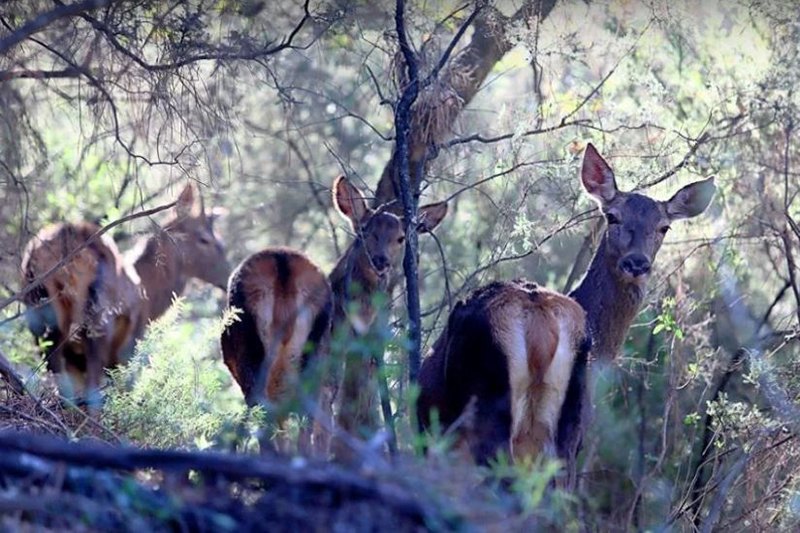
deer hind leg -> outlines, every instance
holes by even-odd
[[[102,404],[102,398],[101,387],[107,360],[112,346],[110,335],[106,334],[94,335],[88,336],[86,340],[86,367],[85,398],[86,404],[90,412],[98,412]]]
[[[465,430],[467,444],[476,463],[480,465],[487,465],[500,454],[510,455],[511,451],[510,444],[512,421],[512,407],[510,394],[478,397],[475,406],[475,415],[471,423]]]
[[[310,378],[307,373],[300,371],[304,366],[304,351],[314,325],[314,317],[311,309],[304,305],[297,312],[291,327],[285,328],[284,342],[280,347],[275,361],[269,371],[267,386],[267,398],[277,407],[279,425],[283,426],[290,411],[301,413],[307,411],[303,407],[309,396],[313,397],[313,392],[309,395],[306,391],[307,385],[306,380],[301,378]],[[298,448],[301,453],[310,453],[311,433],[305,425],[301,425],[299,435]],[[288,448],[290,442],[284,438],[284,445]]]
[[[61,280],[50,280],[47,284],[46,290],[47,294],[52,295],[52,312],[51,320],[54,319],[54,325],[47,328],[43,338],[52,343],[44,350],[48,369],[54,374],[60,396],[68,404],[78,404],[85,396],[85,354],[81,352],[83,342],[84,328],[82,324],[83,316],[83,308],[76,299],[77,295],[70,291]]]
[[[301,385],[308,391],[307,398],[303,400],[302,411],[308,413],[308,424],[301,427],[299,447],[302,454],[323,458],[327,456],[330,439],[329,429],[332,425],[332,407],[335,394],[335,386],[331,379],[330,359],[325,356],[329,353],[330,327],[332,315],[332,302],[328,299],[316,314],[304,349],[300,364]]]
[[[544,335],[541,330],[537,332],[535,339],[531,339],[529,334],[529,353],[532,367],[539,377],[530,383],[527,396],[531,399],[527,422],[520,426],[520,431],[516,438],[514,452],[515,458],[543,456],[553,459],[557,457],[556,436],[559,420],[575,358],[574,340],[569,332],[571,327],[562,317],[552,317],[546,321],[548,333]],[[538,357],[539,365],[533,364]]]
[[[495,324],[496,335],[507,357],[511,396],[511,412],[512,424],[510,444],[511,455],[516,460],[536,457],[542,454],[555,455],[555,432],[557,420],[557,411],[553,417],[551,386],[547,377],[552,367],[558,344],[558,325],[547,313],[535,308],[510,306],[508,314]]]
[[[83,316],[85,321],[84,325],[85,335],[84,341],[86,365],[86,379],[85,400],[89,411],[99,411],[102,403],[101,387],[105,369],[114,363],[115,356],[112,352],[116,309],[114,309],[116,302],[110,301],[104,289],[104,278],[106,274],[106,267],[103,262],[99,262],[95,278],[88,288]]]
[[[245,399],[248,406],[263,405],[268,406],[269,402],[267,392],[268,376],[275,361],[274,355],[279,348],[280,341],[274,328],[275,298],[270,292],[262,295],[261,300],[256,304],[255,315],[255,322],[257,329],[257,335],[261,341],[260,346],[247,347],[251,349],[261,348],[260,361],[255,368],[247,369],[246,373],[251,375],[251,385],[245,393]],[[253,363],[257,359],[253,353]]]
[[[110,365],[115,366],[128,362],[133,352],[135,338],[134,333],[135,328],[133,320],[128,316],[120,315],[115,317],[113,329],[113,338],[111,344],[111,352]]]
[[[361,437],[369,437],[368,432],[378,428],[375,399],[377,395],[375,383],[376,362],[370,354],[356,352],[347,354],[345,358],[344,374],[342,384],[342,396],[339,411],[338,423],[345,432]]]
[[[82,402],[85,397],[86,387],[86,359],[84,353],[78,353],[68,346],[64,346],[59,352],[59,366],[60,370],[55,374],[58,386],[59,393],[63,402],[74,405]]]

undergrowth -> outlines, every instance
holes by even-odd
[[[103,423],[119,435],[136,443],[150,447],[207,449],[236,441],[241,448],[241,439],[232,439],[231,435],[248,435],[253,419],[232,386],[230,377],[219,355],[218,344],[222,329],[234,318],[228,313],[218,319],[207,319],[202,327],[180,319],[189,310],[185,301],[179,300],[159,319],[151,323],[144,337],[138,341],[135,353],[129,363],[111,371],[111,383],[106,392],[106,399],[103,411]]]

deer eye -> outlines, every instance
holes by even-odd
[[[609,225],[620,224],[621,222],[619,218],[615,215],[612,213],[606,213],[605,215],[607,222]]]
[[[668,224],[667,226],[660,227],[658,231],[663,235],[668,234],[666,233],[670,230],[670,226]]]
[[[403,244],[405,240],[405,236],[400,236],[397,240],[397,241],[399,244]]]

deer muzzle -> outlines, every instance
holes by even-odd
[[[634,278],[636,278],[650,273],[651,267],[651,262],[644,254],[638,253],[631,253],[622,258],[618,264],[620,271]]]

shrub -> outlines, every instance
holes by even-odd
[[[150,325],[144,337],[139,341],[134,355],[129,363],[112,371],[103,416],[104,422],[118,434],[139,444],[154,447],[207,448],[229,440],[231,430],[245,428],[250,419],[244,406],[231,384],[231,379],[218,354],[218,340],[223,328],[234,317],[228,312],[221,319],[209,320],[202,327],[180,320],[189,307],[179,299],[164,316]]]

